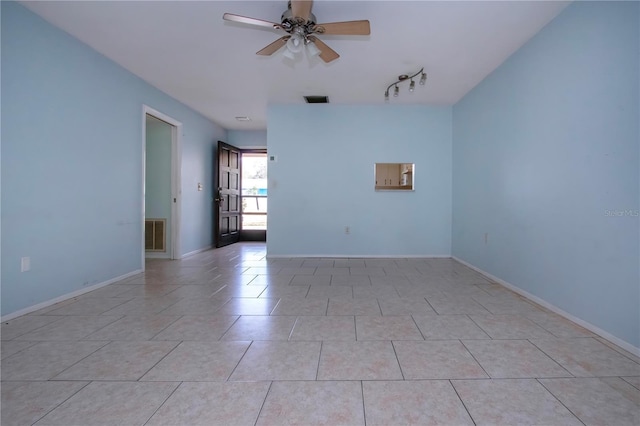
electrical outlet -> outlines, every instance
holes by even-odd
[[[486,246],[488,243],[488,233],[484,233],[484,242]]]
[[[30,257],[22,257],[21,260],[21,272],[26,272],[30,270]]]
[[[350,234],[350,226],[346,225],[348,226],[345,226],[344,230],[345,234]]]

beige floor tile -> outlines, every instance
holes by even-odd
[[[273,309],[277,304],[279,300],[278,298],[232,298],[215,313],[222,315],[269,315]]]
[[[280,301],[271,314],[272,315],[326,315],[328,303],[328,299],[303,299],[287,297],[282,297]]]
[[[494,339],[523,339],[552,338],[554,336],[530,320],[521,316],[515,315],[470,315],[471,319],[489,335]]]
[[[424,340],[423,337],[411,316],[386,316],[382,317],[370,316],[356,316],[356,332],[357,340]]]
[[[640,406],[638,402],[640,392],[635,388],[635,398],[617,390],[604,381],[598,378],[574,378],[572,379],[540,379],[541,384],[564,404],[574,414],[585,424],[612,425],[622,426],[627,425],[634,426],[640,424]],[[622,380],[617,378],[613,379]]]
[[[436,313],[424,298],[393,298],[389,299],[380,299],[380,306],[382,311],[382,315],[415,315],[436,314]]]
[[[138,342],[116,341],[108,344],[54,377],[55,380],[109,380],[134,381],[139,379],[153,366],[177,346],[177,342]]]
[[[304,286],[300,285],[287,285],[270,285],[260,294],[259,298],[286,298],[301,299],[305,298],[308,293],[310,289],[309,285]],[[321,289],[322,288],[330,288],[327,286],[315,286]],[[327,297],[323,298],[327,300]]]
[[[318,371],[318,380],[402,380],[402,374],[391,342],[374,341],[368,342],[333,342],[327,341],[322,343],[322,349]]]
[[[335,275],[331,277],[331,285],[338,286],[371,286],[371,280],[369,275]]]
[[[459,340],[441,340],[439,341],[395,341],[393,345],[405,380],[424,379],[461,379],[488,378],[487,374]]]
[[[488,339],[491,338],[466,315],[413,315],[414,320],[426,340],[449,339]]]
[[[556,337],[561,338],[593,337],[594,334],[580,326],[555,314],[544,312],[539,312],[534,314],[530,313],[521,314],[552,334]]]
[[[488,314],[489,311],[470,297],[445,298],[437,297],[427,294],[426,297],[429,303],[438,314]]]
[[[84,298],[78,299],[74,302],[54,310],[47,312],[47,315],[79,315],[83,316],[101,314],[110,310],[131,300],[131,298],[122,298],[105,297],[101,298]]]
[[[349,275],[350,273],[349,268],[320,267],[316,267],[315,275],[330,275],[334,276],[341,275]]]
[[[31,425],[85,386],[88,382],[75,381],[73,382],[62,382],[40,381],[38,382],[3,382],[1,389],[1,397],[0,424],[5,426],[22,425]]]
[[[366,315],[381,316],[381,311],[377,299],[355,299],[333,298],[329,300],[327,315],[353,315],[362,316]]]
[[[598,376],[635,376],[640,375],[640,364],[636,363],[596,340],[591,338],[578,338],[576,339],[555,339],[531,340],[534,344],[575,376],[583,377]]]
[[[61,320],[63,317],[51,317],[43,315],[25,315],[9,321],[2,322],[0,329],[0,334],[2,341],[13,339],[25,334],[46,326],[50,326],[57,321]]]
[[[409,425],[474,425],[472,421],[449,381],[440,380],[424,381],[413,380],[415,381],[369,381],[363,382],[364,403],[366,416],[366,424],[370,426]]]
[[[227,341],[234,340],[238,341],[261,340],[266,340],[273,341],[277,340],[284,341],[288,340],[297,318],[296,316],[241,316],[222,337],[221,340]]]
[[[62,426],[77,425],[142,425],[146,422],[177,387],[178,383],[151,383],[129,382],[92,382],[43,418],[37,425],[58,425]]]
[[[186,382],[181,384],[178,388],[153,416],[145,426],[172,426],[181,425],[198,426],[221,425],[238,426],[245,425],[254,426],[270,385],[270,382],[217,382],[198,383]]]
[[[226,287],[222,284],[208,285],[197,285],[192,284],[188,285],[182,285],[167,295],[171,297],[184,298],[206,298],[211,296],[215,293]]]
[[[453,380],[452,383],[461,399],[476,425],[539,425],[578,426],[582,424],[577,418],[536,380],[518,379],[520,380]]]
[[[341,381],[335,382],[310,382],[299,381],[295,382],[274,382],[268,394],[256,425],[304,425],[313,426],[317,425],[336,426],[340,425],[351,426],[364,425],[363,403],[361,386],[360,382]]]
[[[233,342],[182,342],[139,380],[143,381],[226,381],[248,348],[251,342],[231,341]]]
[[[177,341],[192,340],[218,340],[235,322],[239,316],[227,315],[195,315],[193,316],[183,316],[154,337],[153,340],[173,340]]]
[[[4,341],[0,344],[0,348],[1,354],[0,359],[4,359],[25,349],[36,344],[36,342],[24,341]]]
[[[15,380],[48,380],[104,346],[107,342],[91,342],[87,341],[79,342],[53,342],[40,342],[2,360],[0,372],[2,381]]]
[[[197,298],[181,299],[162,310],[156,312],[165,315],[212,315],[216,313],[218,309],[228,302],[230,298],[222,296],[218,297],[214,294],[212,297],[206,298]]]
[[[354,299],[367,299],[376,298],[380,300],[399,298],[399,296],[397,292],[393,286],[378,285],[364,286],[352,286]]]
[[[463,343],[488,374],[493,378],[531,378],[554,377],[571,377],[570,373],[528,341],[524,340],[464,340]]]
[[[315,272],[316,268],[314,267],[292,267],[284,266],[280,271],[278,275],[292,275],[296,276],[305,275],[313,275]]]
[[[136,341],[149,340],[178,319],[181,318],[179,316],[163,315],[150,315],[142,316],[128,315],[87,336],[84,340],[127,340]]]
[[[267,287],[266,285],[262,286],[258,285],[227,285],[224,286],[213,294],[213,297],[220,298],[256,298],[261,296],[264,291]]]
[[[334,286],[332,285],[326,286],[311,286],[306,296],[308,298],[318,298],[322,299],[333,298],[344,298],[353,299],[353,288],[349,286]]]
[[[156,314],[165,310],[169,307],[182,300],[176,296],[146,296],[144,297],[136,297],[104,313],[104,315],[149,315]]]
[[[282,267],[275,265],[267,265],[269,266],[255,267],[250,267],[245,270],[241,274],[260,275],[273,275],[277,274],[281,271]]]
[[[93,425],[134,424],[160,424],[181,425],[286,424],[365,424],[403,424],[557,424],[576,424],[576,414],[587,424],[637,424],[640,410],[640,358],[510,291],[452,259],[330,258],[267,258],[264,243],[241,243],[199,253],[178,261],[146,260],[146,272],[1,324],[2,424],[33,424]]]
[[[355,267],[362,268],[366,267],[366,264],[365,259],[355,258],[339,258],[334,260],[334,267]]]
[[[257,285],[258,286],[285,285],[289,285],[291,282],[294,276],[293,274],[287,275],[281,273],[277,275],[258,275],[247,284],[251,286]]]
[[[301,267],[316,267],[316,273],[318,272],[317,270],[327,268],[334,269],[334,260],[329,258],[330,259],[322,258],[306,258],[308,259],[303,259]]]
[[[291,281],[290,285],[308,285],[312,286],[321,285],[331,285],[331,275],[295,275]]]
[[[623,377],[623,381],[624,380],[632,385],[639,390],[640,390],[640,376],[637,376],[633,377]]]
[[[42,341],[73,341],[81,339],[121,318],[120,316],[95,315],[97,316],[66,316],[59,320],[53,321],[50,325],[38,328],[37,330],[18,336],[15,340]]]
[[[231,376],[229,380],[234,381],[286,380],[315,380],[317,371],[321,342],[284,342],[254,341],[249,348]]]
[[[354,276],[358,275],[377,276],[386,276],[384,268],[380,267],[368,267],[350,267],[350,275]]]
[[[355,341],[355,320],[353,316],[299,316],[289,340],[296,341],[296,340],[305,341],[330,341],[334,340],[343,341]]]
[[[393,286],[405,284],[410,285],[409,279],[404,276],[400,276],[393,274],[395,275],[379,276],[371,276],[370,281],[372,285],[387,286]]]

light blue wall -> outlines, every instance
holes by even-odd
[[[639,205],[639,4],[635,2],[575,2],[453,108],[453,255],[486,271],[635,346],[640,348]],[[608,216],[606,211],[631,211],[631,215]]]
[[[277,156],[277,161],[269,163],[269,211],[267,245],[269,255],[396,255],[450,255],[451,221],[451,108],[418,106],[273,105],[268,108],[268,154]],[[415,162],[415,192],[374,192],[374,166],[375,162]],[[344,226],[350,226],[351,234],[345,235]]]
[[[171,179],[172,129],[171,125],[148,115],[146,121],[146,147],[145,170],[145,218],[166,219],[165,235],[167,251],[163,255],[170,258],[171,236],[171,201],[172,196]]]
[[[266,130],[228,130],[228,143],[239,148],[267,148],[267,134]]]
[[[2,205],[2,316],[141,269],[142,243],[142,104],[147,105],[183,123],[182,180],[182,252],[186,253],[210,246],[212,242],[212,185],[205,185],[205,191],[197,192],[197,182],[212,182],[213,149],[215,141],[226,138],[226,131],[143,81],[72,37],[47,23],[20,5],[12,2],[2,2],[2,73],[1,77],[2,103],[1,201]],[[20,273],[20,259],[23,255],[31,257],[32,271]]]

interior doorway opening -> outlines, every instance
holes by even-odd
[[[266,241],[267,223],[267,216],[268,188],[267,184],[268,162],[267,154],[266,150],[242,150],[241,171],[241,195],[242,199],[241,210],[241,240],[246,241]]]
[[[180,192],[181,182],[181,145],[182,123],[150,107],[143,105],[142,112],[142,248],[142,270],[145,270],[145,258],[156,258],[179,259],[181,250],[180,226],[181,208]]]

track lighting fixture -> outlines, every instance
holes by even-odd
[[[410,81],[409,88],[409,92],[414,92],[416,86],[414,78],[420,75],[419,85],[424,86],[426,83],[427,75],[424,71],[424,67],[414,74],[410,75],[405,74],[398,76],[398,80],[390,84],[387,88],[384,94],[385,96],[385,102],[389,102],[389,90],[394,86],[394,91],[393,96],[398,98],[399,94],[399,88],[398,84],[408,80]]]

